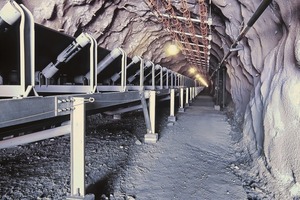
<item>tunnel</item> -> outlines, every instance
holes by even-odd
[[[19,18],[14,25],[5,23],[5,17],[0,20],[0,41],[1,47],[0,64],[0,108],[15,113],[10,115],[2,113],[0,127],[2,139],[10,139],[11,135],[35,132],[41,132],[45,129],[56,127],[63,132],[70,129],[59,128],[61,124],[71,123],[69,115],[72,109],[68,110],[73,97],[85,97],[88,93],[95,103],[86,105],[87,113],[93,119],[95,113],[104,113],[118,117],[120,113],[142,111],[140,117],[145,118],[147,133],[156,133],[150,125],[151,117],[151,106],[162,106],[169,111],[169,105],[165,102],[171,102],[184,112],[184,108],[197,96],[203,101],[208,101],[213,104],[213,109],[226,114],[232,128],[239,133],[237,143],[242,154],[249,160],[247,172],[255,177],[251,187],[265,194],[268,199],[300,199],[299,137],[300,111],[300,53],[299,20],[300,2],[296,0],[146,0],[139,1],[127,0],[77,0],[59,1],[17,0],[16,4],[24,6],[26,20],[32,15],[31,35],[25,36],[24,51],[18,51],[22,40],[18,27],[23,23]],[[15,112],[15,108],[19,109],[33,104],[37,105],[36,112],[30,114],[35,116],[29,119],[24,112]],[[68,101],[59,109],[67,114],[52,112],[51,108],[59,105],[53,102]],[[156,102],[151,102],[151,92],[140,95],[143,90],[158,90]],[[171,45],[179,51],[174,54],[166,52]],[[177,119],[172,109],[168,119],[172,122]],[[24,68],[16,67],[25,54]],[[250,197],[248,192],[248,199],[261,199],[259,195]],[[33,72],[29,72],[27,65],[35,67]],[[104,183],[108,176],[98,185],[105,188]],[[34,44],[27,39],[34,36]],[[87,44],[81,41],[82,37],[88,40]],[[149,140],[157,140],[150,134]],[[172,93],[173,86],[179,88]],[[6,2],[0,2],[1,9]],[[67,51],[69,57],[63,57]],[[18,99],[25,100],[19,104]],[[44,115],[37,114],[42,110]],[[94,63],[96,58],[100,63]],[[34,57],[27,59],[34,53]],[[185,89],[191,87],[195,90]],[[134,118],[130,113],[129,118]]]

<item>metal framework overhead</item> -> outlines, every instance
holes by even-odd
[[[211,50],[210,42],[212,39],[211,35],[211,31],[212,19],[210,15],[210,11],[208,11],[208,6],[210,10],[211,2],[210,0],[207,4],[204,0],[196,0],[195,5],[199,7],[199,19],[191,18],[191,12],[188,7],[187,0],[181,0],[181,5],[178,11],[172,4],[171,0],[148,0],[149,5],[154,14],[158,17],[159,22],[161,22],[166,30],[171,34],[174,41],[175,41],[190,64],[196,65],[197,71],[201,73],[205,77],[208,75],[210,54],[210,48]]]

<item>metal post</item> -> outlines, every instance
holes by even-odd
[[[85,185],[84,181],[85,173],[85,166],[84,162],[85,162],[84,156],[85,140],[84,138],[85,134],[85,107],[84,98],[76,97],[74,99],[73,106],[74,110],[71,113],[71,138],[70,136],[71,144],[71,197],[78,197],[83,198],[85,194]]]
[[[151,124],[149,114],[147,107],[148,107],[147,104],[146,100],[145,99],[144,92],[141,92],[140,96],[141,98],[141,102],[143,110],[145,120],[147,132],[147,134],[151,134]]]
[[[181,87],[180,90],[180,105],[179,112],[185,112],[184,105],[184,88]]]
[[[177,74],[173,73],[173,79],[174,83],[173,86],[175,89],[176,85],[176,75]]]
[[[161,66],[160,73],[160,89],[163,89],[163,69]]]
[[[171,73],[171,88],[175,87],[174,86],[174,75],[172,71]]]
[[[140,57],[139,56],[140,60],[140,91],[143,91],[144,89],[144,69],[145,71],[144,64],[144,60]]]
[[[187,86],[186,91],[186,105],[184,106],[188,107],[189,105],[189,89]]]
[[[150,117],[151,133],[147,133],[145,136],[145,143],[156,143],[158,139],[158,134],[155,133],[155,123],[156,105],[156,91],[150,91],[149,94],[149,113]]]
[[[150,91],[149,104],[150,113],[151,129],[151,133],[153,133],[154,135],[155,131],[155,118],[156,102],[156,91]]]
[[[192,94],[193,94],[192,91],[192,87],[190,87],[190,103],[191,103],[193,99]]]
[[[167,70],[166,74],[167,72],[166,77],[166,87],[168,90],[169,86],[169,70],[167,68]]]
[[[168,117],[168,121],[172,121],[172,122],[176,121],[175,110],[175,89],[170,89],[170,116]]]
[[[126,91],[126,87],[127,73],[127,68],[126,70],[127,62],[127,55],[125,51],[123,49],[119,48],[121,50],[122,54],[121,69],[122,73],[121,74],[121,90],[119,91],[124,92]]]
[[[97,57],[98,53],[97,52],[98,48],[97,47],[97,41],[92,37],[88,34],[85,35],[89,38],[91,44],[89,49],[90,67],[90,71],[89,88],[90,86],[89,92],[91,93],[95,93],[97,88],[97,75],[96,71],[97,67],[97,62],[98,64]]]
[[[152,65],[152,89],[155,90],[155,67],[156,66]]]
[[[196,93],[196,87],[193,87],[193,98],[194,100],[197,94]]]
[[[191,95],[192,99],[193,101],[194,99],[194,87],[192,87]]]

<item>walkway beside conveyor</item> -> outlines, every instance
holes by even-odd
[[[134,157],[131,166],[127,170],[125,175],[120,181],[120,191],[127,194],[135,197],[139,200],[152,200],[186,199],[193,200],[210,199],[214,200],[223,199],[247,199],[246,193],[243,189],[241,181],[235,176],[230,168],[231,163],[235,162],[235,158],[230,135],[230,126],[226,120],[226,116],[219,111],[214,110],[212,99],[206,96],[198,96],[190,106],[186,109],[185,113],[179,113],[176,121],[173,126],[169,126],[162,128],[159,141],[155,144],[144,144],[140,146],[140,150]]]

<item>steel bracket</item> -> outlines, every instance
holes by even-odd
[[[55,116],[59,116],[63,115],[70,114],[73,109],[74,111],[74,107],[73,105],[74,99],[71,97],[55,97]]]

